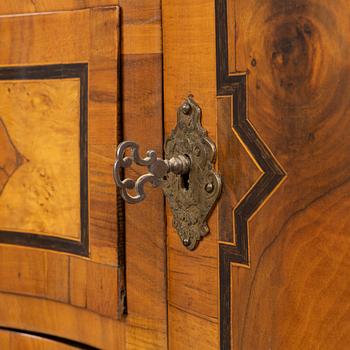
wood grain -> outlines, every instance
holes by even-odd
[[[167,313],[166,290],[166,253],[164,199],[161,190],[146,186],[147,196],[145,200],[136,207],[132,205],[126,205],[126,243],[127,265],[128,311],[126,336],[128,349],[167,349]],[[128,140],[134,140],[140,144],[142,154],[149,149],[154,149],[162,155],[162,68],[162,57],[158,54],[123,55],[124,88],[123,92],[124,110],[124,137]],[[136,178],[146,171],[144,167],[127,172],[128,176]]]
[[[201,1],[191,1],[183,0],[174,2],[165,0],[162,7],[163,19],[164,80],[164,111],[165,133],[169,134],[176,124],[176,110],[188,94],[193,94],[196,101],[202,109],[202,123],[208,131],[211,138],[216,139],[216,100],[214,2],[209,0]],[[169,345],[171,349],[176,349],[189,343],[193,349],[209,348],[218,348],[218,307],[217,272],[218,266],[217,257],[217,232],[215,211],[209,222],[210,232],[201,242],[195,251],[188,251],[182,244],[172,225],[171,211],[167,210],[168,254]],[[206,333],[211,336],[203,338]],[[181,318],[187,322],[180,322]]]
[[[247,72],[247,107],[249,120],[254,127],[258,136],[270,149],[288,175],[286,181],[264,204],[249,222],[250,270],[232,265],[232,323],[228,331],[232,331],[234,349],[345,349],[349,343],[349,316],[350,294],[347,276],[349,269],[349,233],[350,223],[346,214],[349,210],[348,188],[349,164],[348,148],[350,139],[346,131],[349,126],[349,103],[343,93],[349,85],[349,71],[346,60],[349,44],[347,33],[350,7],[346,1],[334,3],[327,1],[233,1],[227,1],[229,20],[235,24],[228,27],[229,45],[228,49],[232,54],[227,66],[232,75]],[[237,185],[239,191],[243,189],[243,185]]]
[[[89,8],[98,7],[118,5],[119,1],[117,0],[66,0],[62,1],[50,0],[13,0],[10,2],[2,2],[0,5],[0,13],[4,15],[14,14],[31,13],[35,13],[53,11],[67,11],[85,9]]]
[[[3,48],[0,57],[0,65],[4,66],[13,65],[24,65],[61,63],[86,62],[89,56],[89,28],[87,24],[89,20],[89,11],[71,11],[33,15],[13,16],[0,16],[0,29],[3,34],[0,42]],[[49,37],[55,37],[55,41],[48,40]],[[57,31],[58,26],[61,30]]]
[[[3,126],[10,138],[10,144],[15,146],[22,156],[22,165],[7,183],[6,188],[2,191],[0,199],[0,229],[6,231],[28,232],[49,235],[53,235],[76,239],[80,239],[80,163],[79,135],[80,117],[80,79],[64,79],[45,81],[0,81],[0,113]],[[14,148],[8,149],[13,154]]]
[[[32,250],[20,248],[15,248],[8,246],[0,246],[0,267],[0,290],[15,293],[29,295],[51,299],[67,303],[69,298],[68,293],[68,257],[50,252],[43,251],[37,252]]]
[[[88,135],[89,143],[88,147],[89,171],[90,238],[90,257],[95,262],[116,266],[118,255],[117,237],[118,233],[116,229],[118,223],[117,218],[117,209],[116,190],[111,171],[115,156],[115,149],[118,142],[117,130],[118,126],[118,100],[119,88],[118,84],[119,28],[119,8],[114,7],[90,9],[90,29],[89,40],[90,44],[89,63],[89,128]]]
[[[107,317],[113,318],[117,318],[118,302],[118,275],[114,266],[110,266],[96,263],[90,261],[87,262],[79,258],[70,257],[70,281],[69,285],[70,291],[70,300],[72,305],[76,305],[87,309]]]
[[[120,0],[119,4],[122,10],[122,24],[121,29],[122,33],[121,46],[122,44],[121,50],[123,54],[133,55],[140,54],[146,55],[149,54],[161,54],[162,50],[162,41],[160,0]]]
[[[117,7],[107,7],[98,9],[15,16],[0,16],[0,27],[4,34],[1,39],[4,49],[0,55],[1,66],[31,66],[39,64],[45,66],[60,63],[88,63],[89,85],[88,97],[89,109],[88,132],[81,127],[79,115],[83,107],[77,99],[84,91],[79,88],[79,81],[67,79],[68,85],[50,80],[46,81],[27,82],[9,87],[16,92],[16,108],[10,107],[13,100],[4,94],[3,112],[22,109],[21,120],[28,130],[32,122],[44,131],[44,146],[35,148],[42,158],[52,157],[52,162],[59,162],[59,166],[65,168],[65,174],[72,182],[77,171],[70,170],[69,162],[75,158],[60,148],[57,154],[49,147],[55,140],[55,130],[65,131],[64,127],[70,129],[71,144],[64,144],[72,152],[78,148],[80,159],[74,159],[79,164],[88,155],[89,182],[83,190],[89,192],[89,197],[79,204],[89,206],[89,259],[35,249],[8,245],[1,247],[2,255],[0,273],[3,277],[0,290],[16,295],[16,300],[22,295],[34,297],[22,299],[21,308],[11,307],[12,327],[59,335],[103,348],[124,348],[124,323],[115,321],[118,317],[118,308],[123,308],[120,298],[124,275],[118,274],[118,260],[116,192],[111,173],[117,139],[118,89],[117,79],[119,47],[119,11]],[[5,123],[24,154],[32,142],[31,135],[15,134],[18,126],[11,115]],[[57,106],[57,110],[50,108],[51,113],[55,112],[67,125],[56,123],[48,111],[48,100],[51,106]],[[101,327],[112,334],[91,332],[91,328]],[[45,306],[36,302],[40,299],[54,308],[44,313]],[[32,100],[18,99],[27,92],[34,95]],[[4,326],[7,322],[6,313],[1,312],[0,321]],[[65,224],[72,230],[77,220]],[[41,116],[28,121],[28,114]],[[27,310],[28,317],[22,316],[21,309]],[[78,182],[72,192],[81,190]],[[40,316],[33,326],[33,320],[36,314]],[[81,138],[86,139],[88,144],[80,143]],[[84,325],[83,317],[91,317]],[[24,119],[23,108],[27,112]],[[64,183],[68,189],[70,183]]]
[[[2,349],[21,350],[25,349],[28,350],[69,350],[76,349],[76,346],[71,346],[66,344],[36,336],[29,335],[24,333],[15,332],[4,330],[0,330],[0,346]]]
[[[160,24],[152,24],[134,25],[130,25],[126,24],[122,29],[124,38],[125,36],[129,40],[122,40],[122,49],[124,53],[131,54],[145,54],[156,53],[160,54],[162,51],[162,41],[160,28]]]
[[[0,117],[0,143],[2,151],[0,161],[0,194],[1,196],[8,182],[11,178],[15,171],[24,163],[25,159],[17,149],[12,140],[4,121]]]
[[[220,96],[217,103],[218,125],[218,136],[217,140],[218,156],[218,167],[223,180],[223,188],[221,197],[218,204],[219,210],[218,214],[219,216],[219,237],[220,241],[233,243],[237,245],[237,238],[238,233],[236,229],[235,211],[240,202],[262,175],[262,171],[252,155],[247,150],[246,146],[242,141],[233,126],[233,118],[235,118],[234,109],[234,97],[230,96]]]
[[[113,320],[109,318],[101,316],[93,312],[58,302],[32,297],[19,295],[8,293],[0,293],[0,305],[1,325],[10,328],[24,329],[45,334],[49,334],[79,342],[85,344],[101,349],[121,350],[125,348],[125,323]]]
[[[90,229],[90,261],[76,257],[67,257],[62,254],[46,257],[46,252],[30,251],[20,248],[6,247],[3,275],[6,279],[3,284],[6,291],[17,295],[4,294],[1,305],[12,302],[12,310],[1,310],[1,324],[66,337],[104,349],[142,348],[153,349],[167,348],[167,339],[164,219],[162,196],[160,192],[151,195],[152,205],[146,205],[135,212],[130,210],[127,217],[128,239],[128,262],[129,315],[127,322],[111,320],[117,316],[117,309],[122,313],[125,307],[117,301],[125,298],[123,275],[125,267],[117,254],[117,242],[123,249],[123,240],[117,234],[115,188],[111,174],[115,146],[118,141],[116,130],[117,113],[123,111],[125,115],[125,131],[127,136],[134,137],[129,131],[143,123],[145,116],[149,116],[149,127],[146,132],[139,130],[135,137],[141,136],[140,142],[150,139],[147,147],[156,147],[161,151],[162,141],[162,78],[160,0],[144,1],[122,0],[123,36],[122,57],[124,89],[122,102],[118,104],[118,82],[116,73],[118,69],[118,12],[116,7],[99,8],[81,11],[66,11],[84,9],[96,6],[116,4],[116,1],[82,1],[76,0],[60,2],[44,0],[31,1],[15,1],[0,5],[2,28],[2,44],[4,49],[0,58],[0,64],[5,65],[9,63],[19,65],[34,64],[89,62],[89,155]],[[134,227],[135,214],[151,218],[147,226]],[[13,267],[5,273],[5,267],[9,258]],[[119,227],[123,226],[123,215],[119,214]],[[7,16],[27,12],[35,15]],[[7,283],[18,272],[13,283]],[[53,12],[49,14],[40,14],[36,12]],[[127,326],[127,338],[123,337]],[[151,35],[153,40],[144,40]],[[64,303],[57,303],[51,300],[59,300]]]
[[[37,91],[31,96],[28,87],[24,89],[11,87],[5,91],[4,96],[9,98],[3,104],[7,109],[3,110],[3,114],[9,114],[7,121],[14,133],[20,136],[20,146],[24,148],[29,146],[28,154],[32,157],[32,161],[23,157],[16,162],[25,160],[25,176],[16,176],[17,186],[13,186],[11,180],[10,187],[15,195],[7,195],[3,203],[4,208],[4,227],[0,232],[0,241],[9,244],[14,244],[51,249],[84,255],[88,255],[88,237],[87,150],[87,94],[88,90],[87,79],[87,64],[60,64],[55,65],[0,67],[0,80],[4,83],[30,84],[43,83],[43,89],[50,81],[75,80],[76,85],[75,100],[70,104],[75,105],[76,115],[71,126],[76,128],[71,141],[69,130],[60,124],[61,120],[59,111],[65,106],[60,100],[53,109],[54,113],[50,115],[49,98],[50,89],[46,89],[42,94]],[[76,237],[68,232],[63,236],[54,235],[55,231],[63,225],[69,231],[69,224],[77,228]],[[69,185],[71,181],[62,163],[70,165],[73,173],[73,184]],[[75,165],[65,161],[65,155],[69,155],[70,150],[74,151]],[[26,137],[28,133],[22,129],[28,124],[33,131],[35,138]],[[34,114],[34,118],[23,118],[23,106],[28,107],[28,112]],[[18,92],[23,90],[22,98],[15,102],[12,95],[13,91]],[[57,228],[54,224],[56,220],[50,220],[51,210],[58,207],[55,214],[57,222]],[[66,188],[76,195],[75,199],[70,198],[71,193],[67,194],[68,203],[64,201]],[[4,141],[11,145],[11,140],[7,128]],[[70,199],[77,208],[72,209],[72,216],[69,209]],[[38,231],[45,225],[49,227],[48,233]],[[48,124],[54,135],[51,140],[48,136]],[[21,225],[17,228],[13,218],[20,216],[18,220]],[[11,114],[13,104],[13,110],[21,115],[17,118]],[[40,124],[46,127],[44,134],[40,134],[41,130]],[[61,162],[56,162],[50,157],[56,155]],[[26,225],[35,226],[31,231],[27,230]],[[5,176],[6,184],[10,181],[10,176]],[[71,110],[70,105],[65,111],[69,115]],[[6,151],[11,157],[11,150],[7,146]],[[35,213],[41,213],[42,217],[35,217]],[[12,227],[6,227],[6,223],[13,223]],[[61,178],[68,183],[62,186]],[[66,115],[61,121],[66,121]],[[61,139],[57,137],[63,133]],[[19,104],[22,108],[16,108]],[[58,202],[56,197],[60,197]]]
[[[128,314],[126,320],[126,348],[131,349],[167,349],[167,312],[166,289],[166,261],[164,200],[161,191],[147,186],[147,196],[144,202],[135,206],[126,204],[126,218],[127,294]],[[122,58],[122,104],[124,139],[133,140],[140,144],[142,153],[149,149],[155,149],[161,156],[163,143],[162,92],[161,17],[161,0],[121,0],[120,4],[122,11]],[[134,178],[140,176],[146,169],[134,169],[127,173]]]
[[[170,338],[169,347],[171,349],[198,349],[215,350],[218,348],[216,343],[212,340],[217,338],[216,326],[217,320],[215,319],[205,318],[201,315],[195,315],[190,312],[186,312],[186,310],[180,310],[173,306],[169,306],[169,322],[171,326],[171,330],[170,331],[172,335]],[[197,336],[198,330],[203,330],[207,330],[199,336]],[[188,334],[183,334],[185,329]],[[214,327],[211,325],[214,324]]]
[[[128,217],[128,246],[130,267],[128,271],[129,303],[128,323],[113,321],[98,314],[116,318],[118,306],[118,287],[122,280],[122,272],[116,274],[115,263],[122,264],[116,253],[117,236],[115,190],[110,170],[114,159],[114,150],[116,143],[117,85],[117,73],[118,36],[115,7],[102,9],[52,14],[46,18],[44,14],[33,17],[26,16],[22,25],[18,27],[19,19],[6,18],[6,34],[9,39],[3,39],[6,48],[7,40],[13,41],[11,58],[5,49],[2,64],[7,64],[9,59],[15,64],[51,62],[52,57],[59,62],[89,62],[89,131],[90,223],[90,248],[92,261],[69,257],[67,270],[67,259],[55,261],[51,256],[47,259],[39,256],[37,251],[32,252],[33,260],[21,259],[7,272],[11,277],[16,269],[25,280],[27,293],[47,300],[16,296],[8,319],[6,312],[1,312],[1,323],[15,327],[26,328],[78,340],[103,349],[122,348],[138,349],[145,346],[149,349],[166,349],[166,310],[163,205],[160,193],[155,194],[154,206],[147,205],[138,211],[151,219],[148,226],[143,228],[133,228],[134,214]],[[162,144],[162,93],[160,5],[158,1],[134,1],[123,0],[123,23],[128,25],[122,36],[126,45],[122,46],[123,58],[125,84],[122,105],[127,121],[138,124],[149,114],[151,126],[147,137],[155,139],[147,146],[160,148]],[[34,3],[22,1],[0,6],[2,14],[14,13],[79,9],[97,5],[108,5],[112,1],[67,1],[59,3],[39,0]],[[29,41],[32,37],[34,54],[26,44],[20,52],[13,49],[20,38],[25,43]],[[6,291],[21,293],[26,290],[20,282],[7,285]],[[63,292],[59,296],[57,288],[59,276],[69,283],[61,285]],[[45,283],[48,267],[55,277],[48,280],[50,297]],[[153,33],[154,41],[144,40],[144,30],[148,28],[147,33]],[[48,299],[59,299],[76,307],[54,303]],[[17,259],[13,248],[9,248],[11,259]],[[124,325],[128,327],[127,340],[124,336]],[[56,32],[55,41],[47,41],[46,37],[53,37]],[[73,21],[79,34],[70,27]],[[25,305],[26,315],[19,312]],[[134,125],[126,123],[125,131]],[[43,277],[35,282],[33,275]],[[42,267],[41,262],[43,258],[47,267]],[[19,27],[27,30],[19,33]],[[158,248],[153,247],[156,240]],[[6,298],[13,298],[7,293]],[[55,271],[51,262],[57,267]]]
[[[167,339],[163,205],[161,193],[154,194],[153,206],[146,205],[137,212],[151,218],[149,226],[142,228],[133,228],[134,214],[128,217],[128,247],[130,266],[128,270],[129,304],[128,323],[113,321],[98,314],[115,318],[120,304],[116,303],[123,294],[118,288],[122,280],[122,264],[117,275],[115,265],[122,263],[116,253],[117,244],[115,190],[110,171],[114,158],[114,150],[116,143],[117,85],[117,74],[118,36],[115,7],[102,9],[36,15],[34,21],[34,16],[4,17],[3,36],[4,47],[2,64],[34,64],[52,62],[89,62],[89,152],[90,204],[90,254],[92,261],[61,255],[46,257],[45,253],[8,247],[4,256],[4,267],[10,258],[13,267],[6,272],[6,291],[34,295],[45,300],[16,296],[8,319],[3,311],[0,323],[11,326],[30,329],[78,340],[103,349],[122,348],[138,349],[145,346],[149,349],[166,349]],[[125,79],[124,96],[121,106],[125,112],[126,125],[125,130],[131,129],[149,114],[152,127],[147,134],[140,135],[153,140],[147,147],[162,147],[162,91],[160,1],[141,1],[123,0],[123,24],[128,25],[122,35],[124,42],[122,59]],[[38,0],[34,2],[18,1],[0,5],[0,12],[5,15],[27,12],[70,10],[112,4],[116,1],[76,1],[54,2]],[[56,304],[48,299],[59,300],[73,305]],[[16,270],[19,274],[13,283],[8,284]],[[127,342],[124,336],[124,325],[128,327]],[[144,40],[145,34],[153,36],[152,41]],[[20,51],[15,48],[20,41],[23,47]],[[24,306],[27,311],[25,317],[20,311]],[[55,41],[48,41],[46,37],[55,37]],[[21,254],[32,257],[19,259]],[[33,41],[29,50],[29,37]],[[10,40],[12,53],[8,53]],[[70,26],[74,22],[76,31]],[[155,250],[154,241],[159,242]],[[15,303],[22,303],[18,309]],[[49,271],[52,277],[47,279]],[[6,297],[13,298],[9,293]]]

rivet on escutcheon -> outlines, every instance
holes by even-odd
[[[209,193],[213,192],[214,189],[214,185],[212,183],[208,183],[205,185],[205,189],[207,193]]]
[[[189,238],[184,238],[183,241],[183,245],[187,247],[188,246],[189,246],[191,242]]]
[[[184,114],[187,115],[190,113],[191,109],[191,107],[189,103],[187,102],[186,102],[182,105],[181,109]]]

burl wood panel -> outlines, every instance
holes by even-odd
[[[350,222],[348,214],[350,207],[349,191],[350,127],[349,100],[344,92],[349,89],[350,75],[347,58],[350,45],[348,33],[350,8],[348,1],[306,0],[281,1],[232,0],[227,1],[229,48],[231,54],[228,66],[231,73],[247,73],[246,93],[248,117],[259,138],[268,147],[287,175],[284,182],[265,200],[249,222],[249,243],[250,269],[233,266],[231,279],[232,289],[232,322],[230,326],[233,349],[346,349],[350,341],[350,301],[349,274]],[[232,154],[233,163],[236,157]]]
[[[63,79],[61,80],[15,81],[0,81],[0,125],[2,137],[1,148],[6,150],[2,154],[5,174],[8,178],[1,184],[0,207],[0,230],[35,233],[39,234],[60,236],[68,238],[79,239],[80,235],[80,102],[80,79]]]
[[[199,1],[185,0],[177,1],[165,0],[162,7],[163,17],[164,80],[164,107],[165,133],[169,134],[176,124],[176,110],[188,94],[193,94],[196,101],[202,109],[202,122],[212,139],[216,140],[216,99],[215,62],[215,12],[214,1],[209,0]],[[169,345],[170,349],[179,349],[187,346],[193,349],[217,349],[218,345],[218,261],[216,212],[213,213],[209,222],[210,232],[200,243],[197,249],[189,252],[183,245],[172,225],[172,216],[169,209],[167,213],[168,253],[168,279]]]

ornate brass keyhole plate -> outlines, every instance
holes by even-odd
[[[207,220],[218,198],[221,191],[221,178],[215,171],[213,167],[213,162],[215,161],[216,151],[215,145],[208,136],[207,132],[201,125],[201,109],[190,95],[184,104],[178,109],[177,116],[177,125],[165,142],[165,157],[169,159],[180,155],[184,155],[190,159],[190,169],[188,173],[180,176],[172,173],[168,174],[165,181],[162,184],[163,190],[169,201],[173,214],[173,224],[177,231],[184,245],[189,249],[194,249],[202,237],[208,234],[209,228],[207,224]]]
[[[190,95],[177,111],[177,125],[165,142],[165,160],[158,158],[155,151],[148,150],[144,159],[139,154],[139,146],[131,141],[124,141],[118,147],[116,161],[114,167],[114,177],[124,199],[129,203],[136,203],[142,201],[145,197],[144,185],[148,182],[155,187],[161,186],[165,195],[168,199],[173,213],[173,223],[183,243],[188,249],[193,250],[198,244],[202,237],[208,234],[209,230],[207,220],[221,192],[221,178],[215,171],[213,165],[215,161],[216,151],[215,145],[208,136],[207,131],[201,126],[201,109]],[[136,180],[128,179],[121,180],[121,169],[131,166],[133,162],[139,165],[147,166],[149,172],[143,175]],[[127,149],[131,149],[131,156],[124,156]],[[134,190],[135,194],[131,194],[129,190]]]

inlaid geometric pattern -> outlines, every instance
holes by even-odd
[[[79,79],[59,79],[55,80],[0,81],[0,124],[8,135],[7,144],[13,146],[2,154],[10,159],[5,160],[5,172],[8,167],[8,181],[0,196],[0,230],[5,231],[36,233],[44,235],[57,236],[79,240],[80,236],[80,160],[79,137],[80,104],[79,97],[80,83]]]
[[[232,98],[233,104],[233,110],[232,125],[220,126],[221,118],[218,114],[218,128],[232,128],[237,135],[247,151],[253,159],[262,174],[240,201],[234,210],[234,223],[230,236],[226,232],[221,234],[221,228],[219,224],[220,242],[219,246],[220,282],[220,346],[222,350],[231,348],[231,264],[234,263],[249,266],[248,221],[270,195],[279,185],[286,175],[283,170],[250,122],[247,115],[246,96],[247,86],[247,77],[245,73],[233,75],[229,74],[228,51],[227,6],[226,0],[216,0],[216,17],[217,71],[217,95]],[[235,154],[233,154],[222,160],[226,162],[234,162]]]
[[[71,65],[56,65],[0,68],[0,145],[1,149],[0,162],[0,242],[27,245],[86,254],[87,248],[87,117],[87,64],[73,64]]]
[[[14,144],[9,134],[5,124],[0,116],[0,147],[1,151],[0,156],[0,197],[11,177],[14,173],[24,162],[24,157],[19,153]]]

